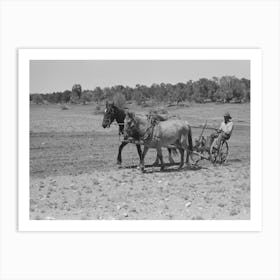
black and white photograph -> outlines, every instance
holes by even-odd
[[[30,0],[0,0],[0,7],[0,217],[0,279],[11,280],[95,280],[152,280],[186,280],[280,279],[279,167],[280,67],[280,8],[280,0],[212,0],[150,1]]]
[[[250,101],[251,94],[250,79],[250,60],[30,60],[30,220],[250,220]]]

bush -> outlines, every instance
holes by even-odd
[[[168,111],[164,108],[156,108],[158,109],[150,110],[149,114],[168,114]]]
[[[70,108],[70,107],[63,103],[61,104],[60,105],[61,110],[69,110]]]
[[[36,104],[43,104],[43,98],[41,94],[35,94],[33,95],[32,96],[32,102]]]
[[[191,103],[187,101],[186,101],[182,103],[179,103],[178,106],[180,107],[190,107],[191,105]]]
[[[97,105],[95,108],[94,112],[92,113],[95,115],[103,114],[103,110],[101,109],[100,105]]]
[[[115,105],[119,108],[120,108],[124,109],[126,104],[126,100],[124,95],[123,94],[118,92],[118,93],[115,94],[113,98],[114,105]]]
[[[158,114],[168,114],[168,112],[165,108],[161,107],[162,108],[159,108],[156,110]]]
[[[72,94],[70,101],[70,103],[75,104],[79,104],[79,100],[77,96],[73,95]]]
[[[144,108],[149,107],[153,107],[148,104],[149,103],[144,102],[143,101],[142,106]]]
[[[152,100],[148,100],[150,101],[144,101],[142,102],[142,106],[143,108],[150,107],[155,107],[156,106],[156,102]]]
[[[134,94],[133,98],[135,101],[137,106],[138,105],[142,105],[144,97],[143,99],[143,95],[142,92],[138,91],[135,91]]]
[[[81,99],[82,104],[85,105],[89,103],[92,99],[91,93],[89,92],[83,92],[80,99]]]

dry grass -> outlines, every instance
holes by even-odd
[[[71,108],[69,106],[64,103],[60,104],[61,111],[62,110],[68,110]]]
[[[212,126],[219,124],[224,111],[230,111],[236,126],[234,133],[229,143],[230,153],[227,165],[221,166],[214,166],[206,161],[202,162],[201,169],[185,168],[179,172],[175,171],[175,167],[169,167],[169,172],[159,172],[159,168],[147,168],[147,173],[141,174],[139,170],[127,166],[137,166],[139,161],[135,145],[127,145],[123,151],[123,165],[128,168],[117,169],[116,158],[119,145],[118,127],[113,125],[108,129],[103,129],[101,125],[103,116],[99,114],[91,114],[96,108],[96,104],[89,104],[88,106],[72,105],[70,110],[63,110],[53,105],[31,105],[30,168],[31,173],[30,198],[30,218],[35,219],[250,219],[250,140],[249,118],[250,112],[248,104],[226,104],[222,105],[208,104],[201,104],[188,107],[169,107],[167,111],[189,121],[191,125],[203,124],[206,118]],[[150,108],[143,108],[130,103],[130,110],[146,115]],[[154,150],[149,150],[146,160],[147,164],[153,163],[156,154]],[[202,129],[193,128],[193,137],[197,137]],[[103,114],[104,106],[98,106],[97,111]],[[164,160],[168,162],[166,149],[164,149]],[[205,135],[210,134],[211,130],[206,130]]]

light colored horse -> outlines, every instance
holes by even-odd
[[[136,116],[134,113],[128,112],[125,119],[125,134],[128,136],[134,133],[138,133],[144,144],[144,150],[141,157],[140,162],[140,167],[143,172],[144,170],[144,159],[147,152],[150,148],[156,149],[161,163],[161,170],[164,170],[164,165],[161,148],[164,147],[170,148],[171,147],[175,147],[179,150],[181,157],[181,161],[179,166],[179,170],[183,166],[184,162],[184,151],[187,150],[187,163],[189,154],[188,151],[192,151],[193,147],[192,142],[192,137],[191,128],[187,121],[176,119],[170,119],[163,121],[157,123],[153,125],[148,119],[142,116]]]

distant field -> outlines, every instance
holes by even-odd
[[[38,105],[30,104],[30,128],[32,132],[71,132],[75,131],[90,132],[94,130],[99,131],[104,131],[101,125],[103,115],[93,115],[96,105],[69,105],[71,110],[61,110],[59,105]],[[195,104],[189,107],[164,107],[169,111],[170,115],[177,115],[189,121],[191,125],[205,124],[204,123],[207,119],[210,124],[214,124],[219,125],[219,124],[225,111],[229,111],[231,114],[235,123],[239,125],[250,125],[250,104],[224,104],[218,105],[211,103],[205,104]],[[143,108],[133,105],[128,105],[129,109],[135,112],[144,114],[152,108]],[[112,127],[110,131],[114,128]],[[116,126],[115,129],[117,131]]]
[[[30,160],[31,192],[30,215],[32,219],[44,219],[48,218],[61,219],[198,219],[250,219],[250,104],[226,104],[218,105],[209,103],[207,104],[198,104],[188,107],[170,107],[166,108],[170,114],[186,120],[193,126],[201,126],[207,120],[210,127],[218,127],[225,111],[229,111],[232,115],[235,126],[233,134],[229,142],[230,151],[228,163],[222,166],[214,166],[206,161],[202,162],[201,169],[195,170],[184,169],[179,172],[172,172],[175,167],[171,167],[165,172],[158,172],[158,168],[147,168],[147,173],[143,175],[135,168],[124,168],[137,165],[139,161],[135,146],[131,144],[126,146],[123,151],[123,168],[119,170],[116,164],[117,151],[119,146],[118,125],[113,125],[108,129],[103,129],[101,125],[103,116],[94,114],[96,105],[70,105],[70,110],[61,110],[58,105],[30,105]],[[149,150],[145,163],[152,164],[155,158],[155,151]],[[131,106],[130,110],[144,114],[151,109]],[[193,128],[193,137],[197,137],[202,129]],[[212,131],[207,129],[204,135],[209,135]],[[166,163],[166,154],[164,150]]]

